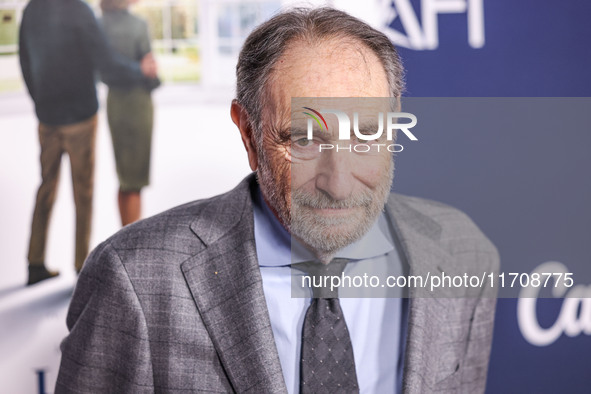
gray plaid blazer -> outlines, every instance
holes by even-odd
[[[126,227],[96,248],[89,257],[80,275],[68,312],[67,325],[70,332],[61,345],[62,357],[55,393],[109,393],[196,392],[285,393],[286,389],[267,310],[256,254],[250,185],[256,178],[251,175],[226,194],[184,205]],[[456,392],[484,392],[492,334],[495,298],[476,295],[463,298],[413,298],[409,304],[403,387],[405,393]],[[387,204],[401,256],[409,264],[411,274],[442,271],[449,273],[478,269],[491,271],[499,268],[497,251],[466,215],[450,207],[430,201],[393,194]]]

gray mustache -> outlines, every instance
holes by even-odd
[[[317,209],[346,209],[371,206],[372,200],[372,196],[368,193],[363,193],[350,197],[345,200],[336,200],[325,194],[319,193],[310,194],[302,191],[292,191],[292,210],[298,206],[302,206]]]

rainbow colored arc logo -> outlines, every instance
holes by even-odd
[[[320,127],[321,131],[328,130],[328,127],[326,122],[323,116],[317,111],[311,108],[307,107],[302,107],[305,109],[310,111],[314,113],[315,114],[312,114],[308,112],[303,112],[304,114],[309,116],[315,120],[318,124]],[[319,121],[322,120],[322,123]],[[324,128],[323,126],[324,123]]]

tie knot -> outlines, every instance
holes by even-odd
[[[310,277],[310,283],[313,293],[313,298],[338,298],[338,285],[334,286],[337,280],[333,280],[333,277],[339,277],[338,283],[341,283],[340,278],[349,260],[342,258],[335,258],[328,264],[323,264],[317,261],[309,261],[292,264],[292,268],[298,269],[306,274]]]

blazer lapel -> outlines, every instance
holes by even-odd
[[[447,311],[447,305],[431,295],[427,298],[425,292],[422,297],[419,289],[411,288],[409,296],[409,302],[403,374],[403,388],[405,392],[410,388],[417,392],[427,392],[433,387],[439,356],[434,346],[441,323]],[[398,200],[394,193],[388,202],[387,209],[393,224],[398,250],[410,269],[409,275],[421,275],[424,279],[429,271],[431,275],[437,274],[444,270],[451,261],[448,253],[436,242],[439,238],[441,230],[440,226],[431,219]]]
[[[198,309],[235,392],[287,392],[272,331],[256,255],[251,199],[249,185],[255,179],[251,175],[234,190],[211,202],[190,227],[206,246],[201,252],[185,261],[181,267]]]

